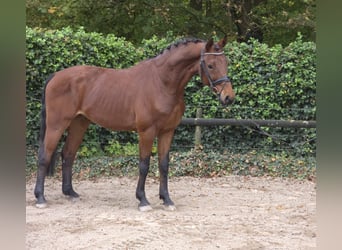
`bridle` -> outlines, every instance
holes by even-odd
[[[212,79],[209,72],[208,68],[204,59],[204,56],[209,55],[219,56],[224,55],[224,52],[204,52],[204,48],[201,50],[200,67],[201,68],[199,72],[200,78],[202,81],[202,70],[210,83],[210,87],[214,92],[215,87],[223,82],[224,82],[224,84],[221,89],[219,93],[216,94],[220,95],[223,90],[225,85],[228,83],[232,84],[231,83],[231,80],[227,75],[220,78],[214,81]]]

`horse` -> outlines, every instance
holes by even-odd
[[[172,210],[176,208],[169,195],[168,186],[169,152],[175,130],[178,125],[185,110],[184,95],[185,87],[194,75],[199,75],[202,83],[210,87],[223,105],[231,104],[234,100],[235,95],[230,78],[227,76],[228,62],[223,50],[227,42],[227,36],[215,43],[212,38],[207,41],[193,38],[185,38],[171,44],[156,56],[142,61],[133,66],[123,69],[106,68],[87,65],[72,66],[53,73],[47,80],[42,95],[42,103],[37,176],[34,192],[36,199],[36,207],[41,208],[46,207],[47,202],[44,196],[44,186],[45,178],[53,167],[58,143],[66,130],[67,134],[61,153],[62,161],[62,193],[71,198],[78,198],[79,194],[75,192],[72,183],[72,166],[78,149],[83,139],[84,134],[91,123],[97,124],[107,129],[118,131],[137,131],[139,140],[139,175],[136,190],[136,197],[139,201],[138,210],[147,211],[152,209],[145,193],[145,182],[148,173],[153,142],[157,137],[157,144],[158,164],[160,176],[159,195],[166,209]]]

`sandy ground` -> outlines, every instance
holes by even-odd
[[[170,195],[178,208],[174,211],[165,211],[158,196],[158,179],[148,178],[146,186],[147,196],[154,209],[148,212],[139,212],[137,207],[138,203],[135,197],[136,177],[116,177],[74,181],[74,188],[82,197],[76,201],[68,200],[61,192],[61,181],[55,178],[46,179],[45,192],[49,207],[42,209],[36,208],[33,192],[35,179],[28,179],[26,183],[26,249],[150,249],[266,249],[315,249],[317,229],[316,220],[316,184],[312,182],[274,178],[265,178],[229,176],[212,178],[195,178],[189,177],[171,178],[169,183]]]

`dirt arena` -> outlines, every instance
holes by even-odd
[[[230,177],[202,178],[184,177],[170,178],[169,186],[170,194],[177,208],[175,211],[165,211],[158,196],[159,180],[149,177],[146,184],[147,196],[154,210],[146,212],[139,212],[137,207],[138,203],[135,197],[136,177],[116,177],[74,181],[74,187],[81,197],[78,201],[69,200],[61,193],[61,181],[55,178],[46,179],[45,191],[48,207],[41,209],[36,208],[33,192],[35,179],[27,179],[26,184],[26,249],[164,249],[273,249],[315,249],[317,236],[316,205],[316,184],[312,182],[277,178],[229,176]]]

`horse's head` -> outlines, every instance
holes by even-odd
[[[231,81],[227,74],[228,61],[224,53],[223,48],[226,43],[226,36],[218,42],[214,43],[212,38],[207,42],[201,52],[200,65],[199,72],[202,82],[207,85],[217,94],[220,101],[223,105],[227,105],[233,103],[235,96]]]

